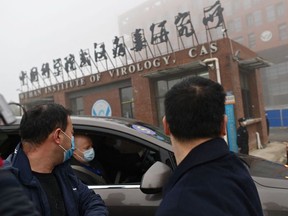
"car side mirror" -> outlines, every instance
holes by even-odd
[[[0,95],[0,116],[3,120],[5,124],[11,124],[16,121],[16,119],[14,115],[10,109],[8,104],[7,103],[5,99],[2,95],[1,93]]]
[[[172,169],[167,165],[161,162],[157,161],[145,172],[142,178],[140,189],[143,193],[148,194],[156,194],[162,192],[163,187],[166,183],[170,176],[172,172]]]

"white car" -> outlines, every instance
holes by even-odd
[[[161,190],[172,170],[175,169],[176,165],[169,138],[158,128],[133,119],[119,118],[79,117],[71,117],[73,123],[75,134],[80,133],[85,134],[91,137],[93,141],[96,154],[94,164],[101,164],[101,168],[105,172],[105,176],[96,176],[76,165],[72,165],[75,172],[90,188],[100,195],[105,202],[109,210],[111,216],[143,216],[154,215],[157,208],[161,201]],[[288,215],[288,168],[284,165],[275,163],[256,157],[238,154],[239,156],[247,166],[253,178],[258,189],[263,209],[265,215]],[[20,139],[18,134],[20,118],[12,125],[4,125],[0,126],[0,152],[2,157],[5,158],[12,152]]]

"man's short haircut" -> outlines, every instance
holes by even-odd
[[[176,84],[166,93],[164,102],[166,119],[169,125],[170,131],[176,139],[183,141],[198,138],[219,137],[221,133],[221,125],[222,127],[225,111],[225,93],[223,87],[219,84],[209,79],[201,77],[190,77],[185,79],[184,79]]]
[[[28,142],[34,145],[37,145],[41,143],[46,139],[47,139],[50,133],[57,128],[61,128],[62,131],[65,131],[67,127],[67,119],[72,113],[61,105],[53,103],[48,103],[50,104],[45,104],[36,106],[26,112],[23,116],[20,123],[20,135],[23,142]]]

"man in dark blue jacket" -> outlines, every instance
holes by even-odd
[[[60,105],[56,104],[47,104],[34,107],[33,109],[27,111],[22,118],[20,125],[20,134],[22,142],[17,146],[14,153],[9,156],[7,160],[12,166],[27,195],[34,204],[41,215],[71,215],[75,216],[82,215],[105,216],[109,214],[103,201],[100,196],[96,194],[80,181],[73,172],[69,164],[68,160],[73,154],[75,147],[72,123],[70,117],[70,112]]]
[[[40,216],[35,207],[33,204],[24,193],[24,192],[20,184],[16,178],[13,174],[10,168],[6,169],[2,167],[2,160],[0,157],[0,215],[11,216]]]
[[[186,216],[223,216],[227,215],[240,216],[262,216],[263,214],[261,205],[257,189],[247,169],[237,157],[229,151],[227,144],[223,138],[226,134],[226,126],[227,118],[225,114],[225,93],[223,87],[219,84],[211,80],[200,77],[194,77],[185,79],[174,86],[167,93],[165,97],[165,115],[163,119],[164,130],[166,134],[170,136],[176,160],[178,166],[169,180],[165,188],[163,200],[156,214],[158,216],[173,216],[177,215]]]
[[[249,155],[249,134],[246,125],[246,119],[243,117],[238,119],[239,125],[239,127],[237,129],[237,143],[239,150],[240,153]]]

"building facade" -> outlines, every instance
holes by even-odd
[[[236,142],[236,119],[249,115],[248,127],[251,134],[250,142],[251,148],[257,148],[256,132],[260,134],[262,144],[267,141],[265,114],[262,93],[261,77],[257,68],[265,65],[256,61],[257,54],[245,47],[226,38],[209,43],[206,43],[185,49],[126,65],[100,73],[97,73],[60,83],[21,93],[20,96],[20,103],[28,107],[45,102],[54,102],[62,104],[72,110],[73,114],[82,115],[93,115],[118,116],[135,118],[156,125],[161,126],[161,121],[164,114],[163,102],[165,93],[178,81],[183,78],[189,76],[202,76],[216,81],[220,83],[224,86],[227,95],[232,96],[232,109],[229,118],[231,122],[230,127],[230,138],[233,138],[231,142]],[[235,60],[231,54],[231,45],[236,49],[241,51],[242,55],[247,60],[243,61]]]
[[[265,59],[273,63],[271,67],[260,69],[263,86],[263,93],[265,108],[271,127],[288,127],[288,29],[288,0],[243,0],[239,1],[231,0],[220,0],[221,4],[224,9],[223,14],[225,22],[225,29],[231,39],[249,48]],[[189,11],[191,15],[194,28],[197,34],[199,43],[204,43],[208,40],[202,21],[205,8],[214,4],[216,0],[207,0],[195,1],[183,0],[179,1],[167,0],[148,0],[136,8],[123,14],[119,18],[119,25],[120,33],[125,35],[133,31],[136,26],[148,29],[152,22],[157,23],[165,18],[168,22],[166,27],[170,30],[173,46],[179,48],[182,44],[178,42],[176,32],[171,30],[175,28],[173,21],[178,13]],[[211,32],[213,39],[217,39],[222,38],[222,32],[217,29]],[[239,58],[243,59],[242,53],[237,52]],[[192,42],[186,41],[185,45],[190,46]],[[237,50],[232,50],[236,53]]]
[[[218,2],[212,1],[195,1],[149,0],[119,17],[119,35],[123,35],[122,39],[117,37],[114,38],[115,51],[113,55],[120,58],[120,65],[114,64],[106,58],[102,66],[105,70],[99,71],[96,63],[97,70],[89,70],[93,65],[88,67],[89,74],[84,74],[85,65],[89,59],[85,59],[85,51],[81,50],[84,60],[80,76],[74,68],[70,74],[68,68],[74,66],[71,62],[72,56],[66,59],[65,68],[67,73],[65,78],[62,71],[58,71],[61,61],[54,63],[54,73],[62,74],[62,80],[58,81],[56,76],[53,83],[43,83],[37,88],[28,89],[19,95],[21,104],[28,108],[37,104],[45,102],[56,102],[70,108],[75,115],[103,116],[114,116],[134,118],[161,127],[161,121],[164,114],[164,95],[173,85],[181,79],[188,76],[202,76],[216,81],[222,84],[227,94],[226,112],[228,116],[228,142],[231,147],[235,147],[237,119],[246,116],[249,135],[249,142],[250,148],[257,148],[259,144],[268,142],[266,119],[265,97],[262,96],[266,93],[261,70],[270,70],[270,63],[259,56],[259,52],[268,58],[267,53],[261,49],[262,45],[252,46],[248,36],[244,38],[246,27],[242,29],[242,22],[250,21],[242,13],[240,22],[236,12],[238,7],[249,7],[260,3],[254,0],[240,2],[225,0],[221,1],[222,6],[228,14],[221,26],[209,29],[204,25],[204,19],[210,20],[209,16],[203,18],[203,13],[211,10],[217,13],[220,8]],[[177,29],[176,21],[179,16],[183,18],[181,24],[188,24],[189,29]],[[136,42],[137,38],[141,40],[143,48],[140,52]],[[104,55],[95,51],[95,62]],[[124,37],[126,42],[122,47],[116,46]],[[156,27],[160,27],[160,33],[152,34]],[[129,50],[125,56],[119,56],[124,49]],[[269,41],[269,34],[264,33],[264,40]],[[45,64],[42,68],[42,75],[47,72]],[[38,74],[37,70],[31,70],[31,74]],[[75,71],[75,77],[67,76]],[[282,41],[279,45],[279,50],[283,46]],[[188,37],[181,36],[180,31]],[[275,49],[267,46],[267,50]],[[257,47],[261,50],[251,50]],[[218,16],[218,21],[222,17]],[[108,61],[110,66],[106,66]],[[253,21],[257,20],[254,16]],[[239,20],[234,22],[233,19]]]

